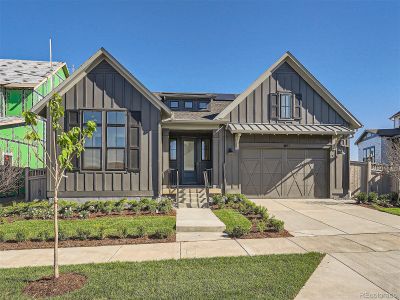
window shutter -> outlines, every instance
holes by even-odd
[[[301,119],[301,112],[302,94],[294,94],[294,98],[293,113],[293,118],[296,119]]]
[[[66,122],[65,127],[68,130],[72,129],[73,127],[77,127],[81,128],[81,124],[80,111],[78,110],[68,110],[67,114],[67,118],[65,118]],[[76,155],[72,158],[71,162],[73,166],[73,170],[71,171],[75,172],[79,170],[80,166],[80,156],[79,159]]]
[[[141,111],[129,111],[129,119],[128,124],[129,122],[128,143],[128,170],[132,172],[138,172],[140,169],[140,141]]]
[[[273,120],[277,120],[279,115],[279,98],[278,100],[279,95],[276,93],[272,93],[269,95],[270,101],[270,119]]]

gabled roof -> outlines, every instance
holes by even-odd
[[[389,118],[391,120],[392,120],[397,117],[400,117],[400,111],[398,111],[398,112],[394,114],[394,115]]]
[[[341,104],[339,100],[334,97],[302,64],[288,51],[276,62],[271,66],[256,80],[228,106],[215,118],[220,119],[224,118],[238,105],[276,70],[281,65],[286,62],[315,90],[320,94],[325,101],[335,109],[340,116],[350,124],[352,128],[358,128],[362,127],[362,124]]]
[[[67,65],[62,62],[53,62],[51,67],[50,62],[46,61],[17,60],[13,59],[0,59],[0,85],[8,87],[28,87],[33,88],[37,86],[42,83],[42,81],[48,78],[52,72],[55,73],[59,69]]]
[[[355,144],[357,144],[362,141],[362,140],[367,133],[375,134],[380,137],[394,137],[400,135],[400,128],[395,128],[393,129],[366,129],[355,142]]]
[[[55,93],[62,94],[66,92],[69,89],[77,83],[85,76],[96,66],[103,60],[105,60],[113,67],[128,81],[140,92],[147,97],[147,98],[152,104],[168,113],[171,116],[171,110],[162,102],[160,98],[151,92],[137,79],[121,64],[107,51],[102,47],[92,56],[86,61],[68,78],[64,81],[44,98],[35,105],[32,109],[33,112],[39,113],[47,104],[47,103]]]

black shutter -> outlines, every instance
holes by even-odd
[[[302,98],[302,94],[294,94],[294,103],[293,108],[294,106],[293,113],[293,118],[296,119],[301,119],[301,114]]]
[[[277,120],[279,116],[279,95],[276,93],[272,93],[269,95],[270,101],[270,119],[273,120]]]
[[[74,127],[81,127],[81,123],[80,112],[79,110],[68,110],[67,113],[67,118],[65,118],[65,127],[68,131]],[[71,171],[78,171],[80,166],[80,158],[78,158],[75,154],[71,161],[71,162],[73,166],[73,170]],[[82,152],[81,155],[83,154]]]
[[[141,111],[129,111],[128,132],[128,170],[132,172],[138,172],[140,169],[140,143],[141,121]]]

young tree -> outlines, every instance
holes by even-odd
[[[400,138],[396,138],[388,140],[387,139],[386,152],[387,161],[387,165],[385,168],[386,173],[396,180],[398,189],[397,191],[398,193],[398,197],[397,201],[399,202],[400,198]]]
[[[62,105],[62,98],[56,93],[49,102],[49,114],[47,122],[50,122],[50,138],[48,141],[51,145],[49,150],[40,137],[36,128],[38,117],[34,112],[23,112],[26,124],[30,127],[24,138],[30,142],[38,143],[44,148],[44,157],[41,157],[38,152],[35,152],[36,157],[46,166],[47,173],[53,185],[54,193],[53,205],[54,211],[54,277],[59,278],[58,253],[58,193],[59,187],[66,170],[73,170],[72,159],[76,156],[78,158],[84,149],[84,142],[86,138],[91,138],[96,128],[95,122],[89,121],[83,130],[78,127],[74,127],[65,133],[60,122],[64,115],[64,109]]]

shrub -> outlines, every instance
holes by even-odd
[[[153,238],[160,239],[164,239],[172,235],[173,231],[171,228],[158,228],[152,236]]]
[[[146,230],[144,226],[143,225],[139,225],[141,226],[138,226],[137,231],[137,237],[144,237],[146,234]]]
[[[63,218],[69,218],[73,216],[74,212],[73,207],[69,206],[64,206],[66,207],[62,207],[59,211],[60,216]]]
[[[269,227],[275,231],[279,232],[283,230],[284,228],[284,221],[276,219],[277,218],[273,217],[269,219],[268,223]]]
[[[219,195],[214,195],[212,198],[212,203],[220,208],[223,208],[225,205],[225,197],[221,196],[223,195],[217,194]]]
[[[89,218],[90,214],[88,210],[83,210],[81,211],[80,211],[78,216],[80,217],[78,218],[85,219]]]
[[[172,200],[168,198],[163,198],[158,204],[158,210],[163,213],[170,213],[173,209],[173,202]]]
[[[85,240],[89,239],[91,233],[89,229],[81,228],[77,228],[76,232],[77,238],[81,240]]]
[[[67,231],[62,228],[60,228],[58,234],[58,236],[60,241],[64,241],[70,238],[70,237]]]
[[[114,209],[112,209],[116,212],[120,212],[119,213],[123,211],[124,210],[126,206],[128,201],[126,200],[128,199],[122,199],[118,201],[117,201],[114,206]]]
[[[237,225],[232,228],[232,229],[227,231],[227,232],[230,237],[239,238],[246,234],[248,234],[250,232],[250,228],[247,227],[242,225]]]
[[[264,233],[266,231],[267,225],[265,221],[263,220],[261,220],[257,222],[257,229],[260,233]]]
[[[261,216],[262,219],[266,220],[270,217],[269,216],[267,208],[261,206],[257,206],[255,209],[255,213]]]
[[[132,200],[128,202],[128,209],[136,213],[138,213],[140,210],[139,202],[136,200]]]
[[[28,237],[27,239],[27,235],[26,232],[20,230],[18,231],[17,232],[15,238],[16,241],[19,242],[27,241]]]
[[[110,201],[102,201],[102,204],[99,203],[100,211],[103,213],[109,214],[113,211],[115,206],[114,202],[109,200]]]
[[[6,237],[5,232],[1,231],[0,232],[0,242],[5,242],[6,241]]]
[[[366,193],[362,192],[361,192],[356,195],[356,199],[358,204],[363,203],[365,203],[367,201],[368,197]]]
[[[97,233],[96,238],[100,240],[102,240],[106,238],[106,231],[105,233],[106,227],[102,226],[100,226],[97,231]]]
[[[8,223],[7,219],[4,217],[0,217],[0,225],[3,224],[4,224]]]
[[[143,211],[156,212],[157,210],[158,205],[157,201],[147,198],[142,198],[139,202],[139,206],[141,211]]]
[[[120,227],[118,231],[119,235],[120,238],[124,238],[124,239],[128,237],[129,235],[128,228],[127,226],[123,226],[121,227]]]
[[[37,239],[41,241],[45,241],[49,240],[51,235],[49,231],[47,230],[42,230],[44,231],[40,231],[37,236]]]
[[[378,196],[378,200],[388,200],[389,202],[390,198],[390,194],[382,194]]]
[[[378,198],[378,194],[375,192],[370,192],[368,195],[368,202],[376,202],[376,201]]]

